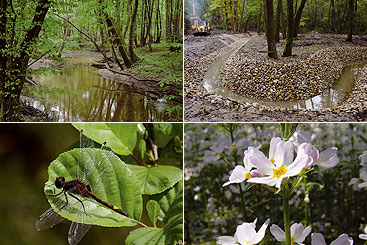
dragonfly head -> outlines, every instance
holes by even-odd
[[[65,178],[63,177],[57,177],[55,181],[55,186],[60,189],[63,188],[63,187],[65,183]]]

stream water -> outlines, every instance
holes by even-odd
[[[61,121],[167,121],[168,117],[165,112],[166,103],[153,94],[147,93],[143,90],[130,87],[120,83],[115,82],[105,79],[97,73],[98,69],[91,66],[81,66],[91,63],[100,59],[100,57],[90,56],[70,57],[60,72],[45,72],[40,75],[33,75],[33,79],[42,86],[46,86],[48,91],[42,91],[38,98],[28,101],[32,106],[42,111],[46,112],[48,116],[47,120],[63,122]]]
[[[229,57],[239,49],[239,47],[234,47],[233,49],[215,61],[206,73],[203,80],[204,87],[209,93],[220,95],[225,98],[230,98],[237,101],[247,103],[255,103],[271,107],[290,108],[295,108],[318,109],[330,107],[335,107],[346,98],[346,97],[351,91],[354,85],[354,80],[359,69],[360,69],[366,64],[358,64],[346,66],[341,75],[333,87],[310,99],[289,102],[287,101],[282,101],[276,102],[264,101],[245,97],[232,92],[220,84],[220,70],[222,66]]]

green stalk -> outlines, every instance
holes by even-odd
[[[307,202],[303,202],[305,203],[305,227],[309,226],[308,225],[308,204]],[[309,193],[309,191],[307,185],[307,178],[304,178],[304,182],[305,194],[305,198]]]
[[[290,222],[290,215],[289,196],[289,189],[288,184],[285,184],[282,189],[283,205],[284,224],[284,228],[286,239],[285,245],[291,245],[291,241]]]
[[[241,183],[238,184],[240,190],[241,202],[243,208],[244,220],[247,221],[247,213],[246,206],[244,200],[244,195],[241,185]]]
[[[247,212],[245,203],[244,198],[244,193],[241,186],[241,183],[238,184],[239,187],[241,199],[241,204],[243,208],[244,220],[247,221]],[[233,136],[234,129],[233,124],[229,124],[229,129],[232,145],[234,141],[234,134]],[[239,165],[238,164],[238,158],[237,151],[235,151],[234,158],[235,166]]]

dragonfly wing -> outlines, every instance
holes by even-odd
[[[80,241],[88,231],[92,225],[73,222],[72,223],[69,230],[68,237],[68,241],[70,245],[75,245],[79,243]]]
[[[51,208],[47,209],[42,215],[40,215],[36,222],[36,227],[37,231],[45,230],[46,229],[51,228],[57,224],[64,220],[65,219],[58,214]]]

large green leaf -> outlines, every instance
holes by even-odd
[[[76,222],[111,227],[132,226],[136,225],[136,220],[140,220],[142,212],[142,197],[140,185],[134,173],[128,168],[126,164],[117,157],[114,153],[105,150],[88,148],[82,149],[76,149],[63,153],[51,163],[48,170],[49,178],[45,185],[45,194],[50,195],[60,193],[61,189],[56,188],[54,182],[57,177],[63,177],[68,181],[79,179],[84,183],[89,185],[93,194],[99,198],[110,203],[127,212],[130,218],[117,213],[109,209],[90,198],[75,194],[72,194],[84,203],[85,214],[81,203],[76,199],[67,194],[68,205],[60,211],[60,207],[65,203],[65,196],[62,194],[56,197],[46,196],[52,208],[65,218]]]
[[[173,216],[183,212],[183,182],[181,179],[176,185],[162,193],[152,196],[152,200],[154,200],[158,201],[160,208],[160,212],[158,217],[161,221],[165,222]]]
[[[140,183],[141,187],[142,194],[146,194],[151,195],[163,192],[164,191],[171,187],[179,181],[182,180],[182,170],[176,167],[170,166],[163,166],[144,167],[136,165],[132,165],[128,164],[128,166],[136,175]]]
[[[83,134],[95,141],[102,144],[108,139],[106,143],[108,147],[112,149],[116,153],[122,155],[129,155],[133,150],[136,144],[137,138],[138,124],[134,123],[125,123],[121,124],[111,123],[73,123],[73,126],[79,130],[83,130]]]
[[[154,226],[155,227],[156,227],[156,223],[158,218],[158,215],[160,211],[160,208],[158,202],[154,200],[149,200],[146,205],[146,207],[150,220]]]
[[[125,242],[126,245],[136,245],[165,244],[163,245],[172,244],[176,244],[183,240],[183,214],[181,213],[171,218],[167,223],[164,228],[152,228],[154,227],[142,228],[136,229],[130,232]]]
[[[157,146],[162,148],[166,146],[169,141],[176,136],[182,136],[183,126],[183,124],[179,123],[154,123],[153,126],[154,132],[153,130],[154,138],[154,142]]]

